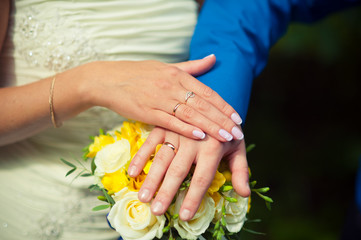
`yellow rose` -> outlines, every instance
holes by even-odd
[[[115,140],[112,136],[104,135],[99,135],[94,138],[94,142],[89,146],[89,152],[86,156],[86,157],[92,158],[96,156],[97,152],[98,152],[104,147],[115,142]]]
[[[217,192],[222,185],[226,182],[226,178],[223,175],[223,174],[217,171],[216,172],[216,173],[212,182],[208,190],[209,193],[212,194],[215,192]]]
[[[131,156],[130,155],[130,146],[128,140],[122,139],[106,146],[101,149],[97,154],[95,158],[94,162],[96,166],[96,174],[101,177],[105,173],[111,173],[116,171],[121,168],[126,166],[130,160]]]
[[[238,195],[234,190],[230,190],[230,191],[225,193],[225,195],[229,197],[236,198],[238,202],[233,202],[225,201],[224,205],[225,205],[226,214],[225,218],[226,222],[226,227],[229,232],[239,232],[243,226],[244,223],[246,219],[246,217],[248,206],[248,198],[244,198]]]
[[[118,192],[129,184],[129,181],[127,177],[124,169],[121,169],[117,171],[112,173],[105,173],[104,177],[102,178],[101,183],[103,184],[104,188],[111,192]]]
[[[183,221],[178,218],[174,220],[174,226],[179,234],[183,239],[195,239],[206,231],[214,217],[215,211],[215,203],[213,199],[207,193],[203,198],[198,210],[192,219],[188,221]],[[170,208],[170,213],[173,215],[179,212],[181,206],[186,195],[186,191],[181,191],[177,197],[175,202]]]

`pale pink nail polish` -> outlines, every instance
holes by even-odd
[[[205,133],[197,130],[194,130],[192,133],[194,134],[192,135],[200,139],[204,139],[205,137]]]
[[[128,173],[131,177],[135,176],[137,170],[136,166],[132,166],[128,169]]]
[[[158,202],[153,203],[152,206],[152,211],[155,213],[161,213],[163,211],[163,207],[162,203],[157,201]]]
[[[242,132],[239,128],[240,127],[234,126],[232,129],[232,133],[235,138],[239,140],[242,140],[244,138],[244,134]]]
[[[214,56],[214,54],[211,54],[203,58],[204,59]]]
[[[238,125],[242,124],[242,120],[240,116],[236,113],[234,113],[231,115],[231,119]]]
[[[143,189],[140,193],[139,200],[144,201],[148,201],[148,200],[150,193],[148,189]]]
[[[225,130],[224,129],[220,129],[219,131],[219,135],[228,141],[231,141],[233,138],[233,136]]]
[[[180,212],[181,219],[188,220],[189,220],[190,216],[191,216],[191,212],[187,209],[183,209],[181,213]]]

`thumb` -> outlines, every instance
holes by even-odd
[[[177,67],[193,76],[198,76],[203,74],[210,70],[214,65],[216,61],[216,58],[214,54],[212,54],[202,59],[189,61],[172,64],[172,65]]]

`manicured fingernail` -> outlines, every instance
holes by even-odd
[[[232,129],[232,133],[234,137],[235,136],[236,139],[241,140],[244,138],[244,135],[238,126],[234,126]]]
[[[219,131],[219,135],[228,141],[231,141],[233,138],[233,136],[225,130],[224,129],[220,129]]]
[[[194,136],[200,139],[204,139],[205,137],[205,133],[197,130],[193,130],[193,136]]]
[[[128,169],[128,173],[131,177],[135,176],[137,170],[136,166],[132,165],[134,166],[132,166]]]
[[[152,211],[155,213],[161,213],[163,209],[163,207],[162,203],[157,201],[158,202],[153,203],[152,206]]]
[[[203,58],[204,59],[209,58],[215,55],[213,54],[211,54]]]
[[[241,118],[237,113],[233,113],[231,116],[231,119],[238,125],[240,125],[242,123],[242,119]]]
[[[188,209],[183,209],[181,213],[180,214],[181,219],[188,220],[190,219],[191,213]]]
[[[148,200],[150,193],[148,189],[144,189],[142,190],[141,191],[139,196],[139,200],[144,201],[148,201]]]

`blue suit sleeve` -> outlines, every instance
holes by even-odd
[[[199,17],[197,25],[191,42],[190,59],[199,59],[212,53],[216,55],[217,60],[216,64],[212,70],[198,78],[202,82],[209,86],[221,95],[227,102],[233,106],[243,119],[245,119],[248,107],[253,79],[261,72],[266,64],[269,50],[276,41],[286,32],[288,24],[293,21],[311,22],[323,17],[328,13],[348,7],[360,2],[360,0],[206,0]]]

